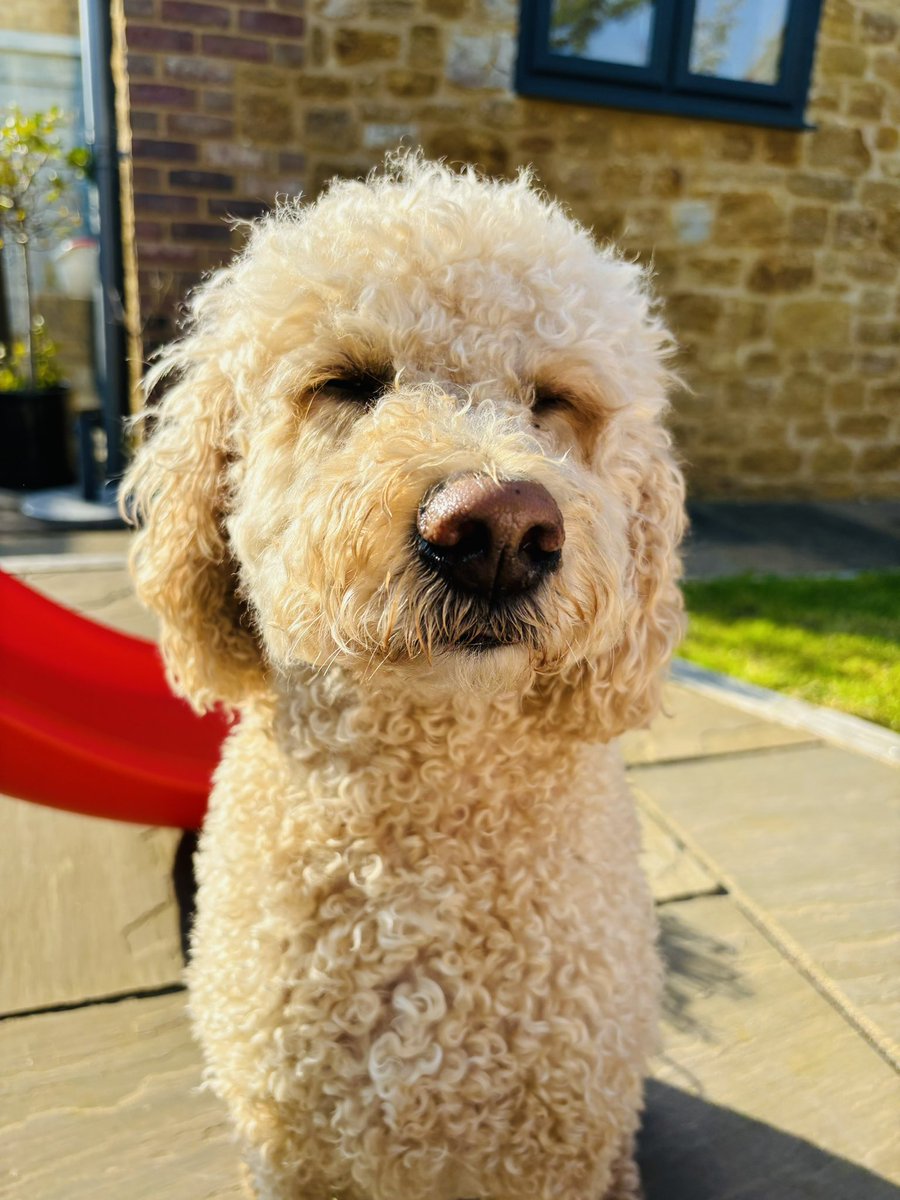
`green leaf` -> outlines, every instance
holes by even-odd
[[[91,155],[89,150],[85,147],[75,147],[69,151],[66,156],[66,160],[69,166],[76,170],[83,171],[87,169],[91,162]]]

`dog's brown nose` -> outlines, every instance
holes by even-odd
[[[417,521],[419,558],[429,568],[463,590],[492,599],[531,591],[546,575],[559,567],[565,535],[562,516],[555,500],[541,484],[524,480],[496,482],[483,476],[467,475],[454,478],[430,492],[420,508]]]

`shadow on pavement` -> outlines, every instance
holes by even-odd
[[[638,1153],[647,1200],[898,1200],[900,1190],[885,1179],[794,1136],[657,1081],[647,1083],[647,1105]]]
[[[179,932],[183,961],[187,964],[190,958],[190,935],[195,913],[196,885],[193,862],[198,842],[198,832],[185,830],[177,848],[172,870],[172,880],[179,912]]]
[[[666,1021],[680,1031],[688,1031],[697,1036],[704,1037],[703,1025],[690,1013],[690,1006],[700,995],[717,992],[736,1000],[749,999],[754,992],[743,979],[738,966],[736,950],[732,945],[698,931],[677,916],[673,906],[665,906],[658,911],[660,931],[659,945],[665,967],[665,984],[663,996],[663,1015]]]
[[[900,560],[900,503],[887,501],[872,504],[828,502],[689,502],[690,531],[684,547],[688,578],[722,577],[746,572],[786,576],[895,568]]]

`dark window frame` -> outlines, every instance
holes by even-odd
[[[812,71],[822,0],[790,0],[777,84],[769,84],[692,74],[688,68],[696,0],[656,0],[650,62],[645,66],[634,66],[552,53],[549,46],[551,0],[521,0],[519,47],[515,84],[519,94],[585,104],[794,129],[809,129],[804,116]]]

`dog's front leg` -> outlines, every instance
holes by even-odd
[[[239,1169],[242,1200],[351,1200],[343,1193],[338,1193],[325,1182],[321,1180],[294,1185],[282,1175],[274,1177],[261,1170],[256,1172],[247,1160],[241,1162]]]

